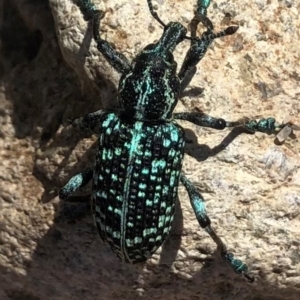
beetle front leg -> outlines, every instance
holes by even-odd
[[[204,56],[207,51],[209,46],[214,39],[225,36],[234,34],[237,30],[239,26],[231,26],[218,33],[214,33],[209,29],[202,34],[201,38],[192,41],[191,46],[187,53],[181,68],[178,74],[178,76],[181,82],[181,90],[182,92],[189,82],[186,84],[186,78],[196,67],[196,66]]]
[[[174,119],[179,119],[188,121],[194,124],[199,126],[212,128],[220,130],[227,128],[241,127],[251,133],[260,132],[266,133],[268,134],[272,134],[276,133],[284,127],[289,125],[289,123],[284,124],[280,124],[276,122],[275,118],[272,117],[259,119],[260,120],[245,118],[243,118],[237,121],[230,122],[225,120],[221,118],[215,118],[206,114],[202,112],[185,112],[183,113],[174,113],[173,116]]]
[[[122,54],[118,52],[114,49],[110,43],[100,37],[99,29],[100,25],[100,20],[105,16],[105,12],[96,9],[95,5],[89,0],[78,0],[78,4],[81,10],[86,13],[93,17],[93,37],[97,44],[97,48],[106,59],[112,67],[116,69],[119,73],[123,74],[123,73],[128,71],[130,65],[126,57]]]
[[[207,9],[211,2],[211,0],[197,0],[197,14],[205,15],[205,17],[207,13]]]
[[[201,61],[208,49],[208,48],[214,39],[235,33],[239,26],[231,26],[224,30],[218,33],[213,33],[213,25],[209,18],[206,16],[207,12],[207,9],[210,4],[211,0],[198,0],[196,13],[194,17],[191,22],[191,45],[185,57],[184,61],[178,74],[178,76],[181,82],[181,92],[186,88],[192,79],[196,71],[196,65]],[[200,22],[206,27],[206,30],[199,39],[196,36],[197,27]]]
[[[211,226],[211,222],[206,212],[204,201],[203,197],[186,177],[185,175],[181,174],[180,176],[180,180],[183,184],[188,192],[191,203],[197,219],[200,225],[211,237],[217,245],[221,255],[223,259],[227,261],[236,273],[243,274],[250,282],[254,282],[254,278],[248,273],[248,266],[240,260],[235,258],[233,254],[227,251],[227,247],[216,233]]]
[[[100,37],[99,29],[100,25],[100,21],[103,17],[104,16],[104,12],[99,10],[96,10],[93,19],[93,35],[95,40],[97,44],[97,48],[102,54],[113,68],[115,68],[120,74],[126,73],[129,71],[130,65],[126,57],[122,54],[114,49],[110,43]]]

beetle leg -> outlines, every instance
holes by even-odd
[[[197,14],[199,14],[206,15],[207,13],[207,9],[210,4],[211,0],[197,0]]]
[[[199,126],[212,128],[220,130],[228,128],[240,127],[251,133],[260,132],[271,134],[277,133],[280,130],[290,124],[288,123],[284,124],[280,124],[276,122],[275,118],[271,117],[267,118],[256,119],[242,118],[239,120],[231,122],[225,120],[221,118],[215,118],[204,113],[199,111],[200,112],[194,112],[174,113],[173,116],[174,119],[179,119],[188,121],[194,124]]]
[[[204,56],[213,40],[216,38],[221,37],[235,33],[238,28],[237,26],[231,26],[224,30],[218,33],[213,33],[213,25],[209,18],[206,16],[207,12],[207,9],[210,4],[211,0],[198,0],[196,13],[190,24],[191,30],[191,44],[190,48],[185,57],[184,61],[178,74],[178,76],[181,82],[181,93],[187,87],[196,72],[196,66]],[[196,35],[197,27],[200,22],[206,27],[206,31],[198,39]]]
[[[226,29],[222,31],[217,33],[213,33],[210,29],[206,31],[202,34],[201,38],[194,40],[192,40],[191,45],[185,57],[184,61],[180,70],[178,76],[181,82],[181,92],[186,88],[192,78],[189,77],[190,73],[194,74],[196,70],[196,66],[204,56],[207,51],[209,46],[214,39],[228,35],[234,34],[237,30],[239,26],[231,26],[226,28]],[[188,83],[186,78],[188,78]]]
[[[191,40],[191,46],[185,58],[180,70],[178,74],[181,82],[181,94],[189,84],[192,79],[197,71],[196,66],[204,56],[208,48],[212,41],[205,41],[199,42],[195,45],[197,43],[195,40]],[[191,37],[195,39],[198,24],[201,22],[207,29],[202,35],[203,36],[213,33],[213,25],[209,18],[206,17],[207,13],[207,9],[210,4],[211,0],[197,0],[197,8],[196,13],[190,24],[191,32]],[[201,49],[200,53],[196,54],[197,50]]]
[[[180,176],[180,180],[183,184],[188,192],[191,203],[197,219],[200,225],[211,237],[217,245],[221,255],[223,259],[227,261],[236,273],[243,274],[249,281],[253,282],[254,278],[248,273],[248,266],[240,260],[235,258],[233,254],[227,251],[227,247],[216,233],[211,226],[211,221],[207,215],[205,207],[204,200],[202,196],[193,185],[186,177],[185,175],[181,174]]]
[[[63,188],[59,192],[59,198],[68,202],[72,202],[73,203],[64,204],[63,211],[64,218],[70,219],[71,220],[75,220],[84,216],[91,211],[91,195],[87,195],[80,197],[68,197],[76,191],[85,186],[90,182],[93,176],[93,168],[87,168],[86,170],[73,176]]]
[[[224,119],[220,118],[215,118],[208,115],[200,111],[198,112],[191,112],[175,113],[173,114],[173,118],[177,120],[185,120],[190,122],[196,125],[204,127],[208,127],[220,130],[226,128],[226,122]]]
[[[82,117],[72,120],[67,121],[73,126],[83,132],[90,132],[95,134],[99,134],[100,130],[98,126],[102,122],[103,118],[107,115],[108,111],[106,110],[98,110],[98,111],[91,113],[88,114],[84,117]]]
[[[275,118],[271,117],[267,118],[262,118],[257,120],[255,119],[243,118],[237,121],[231,122],[226,122],[226,127],[232,128],[233,127],[241,127],[251,133],[260,132],[269,134],[273,134],[276,133],[288,124],[280,124],[276,122]]]
[[[99,10],[96,10],[93,19],[93,35],[95,40],[97,44],[97,48],[102,54],[113,68],[115,68],[120,74],[126,73],[129,71],[130,67],[129,61],[127,59],[123,54],[115,50],[110,43],[100,37],[99,28],[100,24],[100,20],[104,17],[104,12]]]
[[[112,67],[116,69],[119,73],[123,74],[124,72],[128,72],[130,65],[126,57],[121,53],[115,50],[110,43],[100,37],[99,29],[100,25],[100,20],[105,16],[105,12],[98,10],[91,0],[82,0],[78,1],[78,5],[85,16],[92,17],[93,21],[93,37],[97,44],[97,48],[106,59]]]
[[[64,187],[60,190],[59,194],[59,198],[61,199],[65,199],[79,189],[83,187],[88,184],[91,180],[93,176],[93,168],[87,168],[86,170],[73,176]]]

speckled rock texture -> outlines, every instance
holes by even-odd
[[[91,27],[71,0],[1,0],[0,121],[0,300],[68,300],[155,299],[170,300],[207,299],[292,300],[300,297],[300,133],[288,138],[282,146],[274,142],[275,136],[259,133],[252,135],[232,130],[219,131],[197,127],[187,122],[179,122],[185,128],[188,142],[183,170],[203,194],[213,226],[236,256],[246,261],[257,279],[254,284],[247,283],[242,276],[237,275],[219,258],[214,242],[197,224],[184,187],[179,187],[179,200],[172,235],[162,248],[145,263],[133,266],[121,263],[98,236],[90,213],[74,221],[67,212],[75,212],[75,206],[67,206],[57,198],[58,191],[73,174],[92,165],[96,149],[96,137],[83,135],[64,125],[67,121],[104,107],[109,108],[117,106],[116,91],[119,76],[98,52],[91,35]],[[207,13],[218,31],[233,23],[241,25],[236,34],[215,41],[199,65],[196,75],[176,108],[176,112],[200,109],[211,115],[235,121],[242,117],[275,117],[279,122],[290,119],[300,123],[300,46],[300,3],[295,0],[280,1],[258,0],[254,1],[214,0]],[[146,45],[158,39],[162,33],[162,27],[149,15],[146,0],[118,1],[95,1],[106,13],[102,23],[102,35],[131,60]],[[160,0],[154,3],[159,15],[165,22],[178,21],[187,26],[193,15],[197,0],[166,1]],[[186,40],[174,52],[179,66],[189,45]],[[88,194],[89,187],[80,194]]]

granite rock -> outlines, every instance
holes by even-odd
[[[275,137],[259,133],[252,135],[230,130],[219,131],[197,127],[187,122],[179,122],[185,128],[188,141],[183,170],[203,194],[213,226],[236,256],[246,261],[257,279],[252,285],[233,272],[220,258],[214,243],[198,225],[183,186],[179,187],[179,200],[173,230],[169,240],[146,263],[133,266],[121,263],[97,235],[91,215],[87,214],[75,222],[69,218],[68,211],[74,212],[73,208],[66,207],[57,197],[58,191],[73,174],[93,164],[96,137],[82,135],[66,126],[67,121],[98,109],[117,107],[117,87],[119,76],[98,52],[91,35],[91,27],[72,0],[27,1],[15,0],[0,0],[1,18],[0,101],[0,299],[61,300],[93,299],[98,300],[123,299],[273,299],[300,299],[300,154],[299,132],[279,146],[274,141]],[[234,24],[241,26],[236,34],[215,41],[198,67],[196,74],[176,108],[176,112],[200,109],[211,115],[229,120],[236,120],[242,117],[274,117],[280,122],[289,119],[300,124],[300,94],[299,5],[297,1],[223,1],[215,0],[207,11],[217,31]],[[163,29],[149,14],[146,1],[111,1],[94,1],[106,14],[102,22],[102,35],[131,60],[144,46],[160,38]],[[158,14],[165,22],[178,21],[188,27],[197,1],[154,1]],[[186,40],[176,49],[175,56],[179,67],[190,44]],[[88,187],[80,195],[88,194]]]

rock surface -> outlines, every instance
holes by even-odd
[[[236,256],[247,262],[257,279],[252,285],[236,274],[219,258],[213,242],[197,224],[184,188],[180,185],[178,206],[172,236],[157,253],[144,264],[131,266],[121,263],[97,235],[90,214],[75,222],[68,220],[67,210],[57,196],[59,189],[73,174],[93,164],[96,137],[85,137],[62,125],[70,118],[75,118],[103,107],[116,107],[116,88],[119,76],[98,52],[91,37],[91,27],[71,0],[52,0],[48,1],[0,0],[1,21],[0,115],[0,299],[54,300],[79,299],[109,300],[114,299],[273,299],[300,299],[300,135],[287,139],[283,145],[275,145],[273,136],[258,133],[254,135],[242,134],[230,130],[218,131],[197,127],[187,122],[179,122],[186,130],[188,141],[183,170],[202,192],[213,226]],[[297,1],[270,1],[258,0],[250,2],[215,0],[207,11],[217,31],[231,24],[239,24],[240,28],[235,35],[215,41],[199,65],[196,75],[177,106],[176,111],[190,111],[198,108],[214,116],[234,120],[246,116],[251,117],[274,116],[279,122],[289,117],[299,123],[300,110],[299,97],[300,93],[299,6]],[[158,39],[162,32],[160,25],[151,18],[145,1],[112,1],[101,1],[99,8],[107,11],[103,24],[102,35],[130,59],[146,45]],[[177,20],[187,27],[197,1],[160,1],[154,2],[159,15],[165,22]],[[185,41],[174,53],[180,66],[189,44]]]

